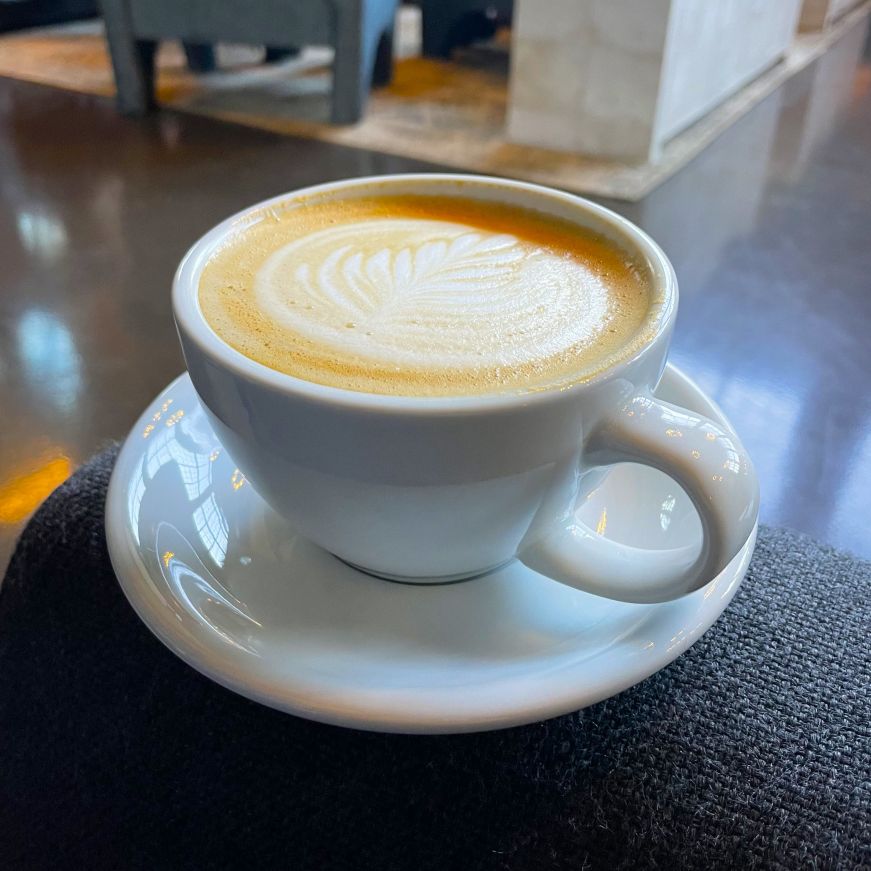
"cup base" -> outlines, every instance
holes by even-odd
[[[337,556],[336,558],[356,570],[373,577],[390,582],[412,586],[419,585],[444,585],[464,582],[493,573],[513,561],[513,557],[487,568],[461,573],[439,576],[431,576],[413,577],[389,574],[375,571]]]

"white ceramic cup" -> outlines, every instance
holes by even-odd
[[[673,268],[659,247],[642,231],[613,212],[575,196],[520,182],[474,176],[421,174],[340,181],[276,197],[229,218],[199,240],[181,261],[173,286],[174,313],[190,377],[218,437],[257,492],[305,536],[342,559],[370,573],[407,582],[434,583],[476,576],[515,558],[554,579],[589,592],[623,601],[658,602],[690,593],[709,582],[734,558],[753,530],[758,512],[758,484],[749,456],[735,436],[701,415],[655,399],[652,393],[664,368],[679,296]],[[429,398],[366,394],[308,382],[265,367],[228,346],[211,330],[198,305],[198,281],[205,263],[226,237],[258,218],[264,208],[302,196],[347,197],[363,192],[454,194],[537,209],[593,229],[646,263],[653,282],[646,343],[592,378],[565,388],[532,393]],[[650,551],[616,544],[575,522],[575,506],[598,484],[609,465],[623,461],[647,464],[665,472],[684,488],[699,512],[703,533],[700,547],[684,551]]]

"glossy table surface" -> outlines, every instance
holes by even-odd
[[[170,313],[169,286],[178,259],[200,234],[238,208],[285,190],[339,177],[433,169],[408,160],[276,135],[169,111],[141,121],[120,118],[111,101],[0,78],[0,569],[29,510],[73,467],[110,440],[122,438],[147,403],[183,368]],[[866,32],[861,24],[825,55],[752,110],[689,165],[640,203],[606,203],[647,229],[672,257],[681,284],[681,306],[671,359],[698,380],[730,417],[756,461],[762,488],[762,521],[796,528],[871,558],[871,63],[865,54]]]

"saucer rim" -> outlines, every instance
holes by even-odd
[[[436,711],[433,707],[421,712],[420,706],[393,705],[386,711],[361,698],[337,698],[334,689],[323,693],[302,681],[267,681],[247,674],[232,660],[179,631],[166,606],[161,605],[149,571],[135,545],[126,520],[124,492],[125,467],[139,451],[133,437],[148,419],[156,400],[189,379],[188,372],[183,372],[151,400],[124,442],[111,475],[106,497],[105,526],[110,561],[123,593],[133,609],[150,631],[186,664],[223,687],[272,708],[321,723],[370,731],[411,734],[453,734],[494,730],[529,724],[574,712],[620,693],[656,673],[691,647],[719,618],[743,582],[756,542],[759,521],[737,555],[715,580],[729,578],[728,585],[690,635],[667,649],[657,649],[634,668],[627,668],[617,676],[603,668],[598,679],[579,686],[569,679],[561,692],[529,703],[521,697],[495,711],[470,713],[464,710]],[[715,402],[683,371],[669,362],[663,377],[676,380],[685,389],[697,393],[729,429],[733,429]],[[610,644],[583,660],[584,666],[608,653]],[[701,596],[705,587],[685,599]],[[192,384],[188,384],[194,398],[198,399]],[[557,670],[572,668],[567,663]]]

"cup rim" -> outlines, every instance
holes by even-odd
[[[214,363],[247,380],[262,386],[314,402],[372,412],[406,412],[423,414],[453,412],[466,413],[518,408],[576,395],[617,376],[647,352],[668,330],[675,317],[678,301],[678,285],[673,267],[661,248],[647,233],[614,211],[580,196],[532,183],[492,176],[455,173],[401,173],[343,179],[310,186],[274,196],[247,207],[225,219],[199,238],[184,255],[174,275],[172,289],[172,308],[178,330]],[[620,237],[646,264],[657,286],[660,302],[651,308],[642,327],[648,334],[638,349],[591,376],[567,385],[559,384],[532,391],[521,390],[458,396],[408,396],[365,392],[316,383],[273,369],[246,356],[227,343],[213,330],[200,309],[198,294],[200,274],[213,252],[230,233],[238,230],[257,212],[290,200],[350,189],[404,184],[441,183],[508,188],[534,196],[539,203],[550,199],[581,211]]]

